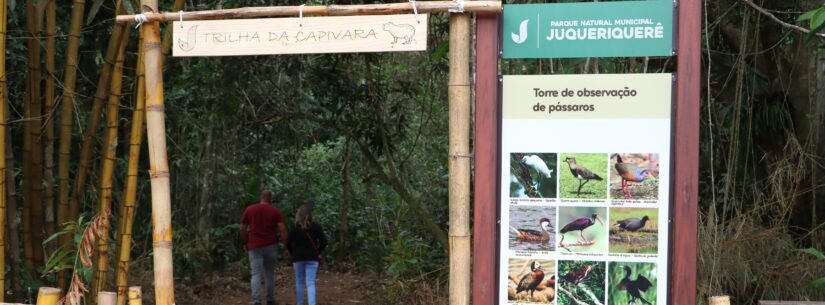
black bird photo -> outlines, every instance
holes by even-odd
[[[609,283],[609,304],[614,305],[651,305],[656,304],[656,264],[648,263],[611,262],[609,268],[610,272]]]
[[[638,208],[610,207],[609,249],[611,253],[658,253],[658,240],[659,212],[657,208]]]

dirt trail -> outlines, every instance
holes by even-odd
[[[200,280],[201,284],[195,285],[177,285],[176,290],[176,303],[181,304],[226,305],[243,305],[250,304],[250,285],[248,280],[243,278],[238,274],[213,274],[209,278]],[[376,291],[375,287],[378,283],[377,277],[369,275],[335,272],[322,267],[317,276],[316,287],[317,305],[377,304],[370,291]],[[295,294],[295,282],[294,273],[291,267],[281,266],[276,270],[276,298],[279,305],[296,305]]]

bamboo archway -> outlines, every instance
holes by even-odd
[[[140,0],[144,13],[137,15],[121,15],[115,19],[118,24],[141,22],[142,56],[145,78],[145,106],[151,177],[155,300],[158,305],[174,305],[170,178],[167,158],[163,93],[163,56],[161,45],[160,22],[174,21],[299,16],[347,16],[409,13],[450,12],[449,49],[449,215],[450,305],[470,305],[471,253],[470,214],[471,160],[473,155],[470,150],[471,114],[471,90],[470,63],[471,21],[469,13],[500,13],[501,1],[430,1],[384,4],[354,5],[255,7],[234,9],[188,12],[159,12],[157,0]]]

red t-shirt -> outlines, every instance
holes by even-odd
[[[248,238],[246,246],[247,250],[251,250],[272,245],[278,243],[278,223],[283,223],[284,219],[279,209],[274,207],[270,204],[264,203],[259,203],[248,206],[245,210],[240,223],[248,225]]]

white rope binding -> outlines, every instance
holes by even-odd
[[[448,11],[452,13],[464,13],[464,0],[456,0],[456,1],[458,5],[458,9],[449,9]]]
[[[182,30],[183,26],[183,12],[181,9],[179,12],[179,19],[180,27]]]
[[[411,2],[415,18],[416,22],[419,23],[420,23],[418,16],[416,1],[414,0],[409,0],[409,2]]]
[[[137,29],[138,28],[144,23],[149,21],[147,16],[144,14],[138,14],[134,16],[134,17],[136,24],[135,28]]]
[[[303,11],[305,4],[301,4],[299,7],[299,26],[301,26],[302,28],[303,22]]]

